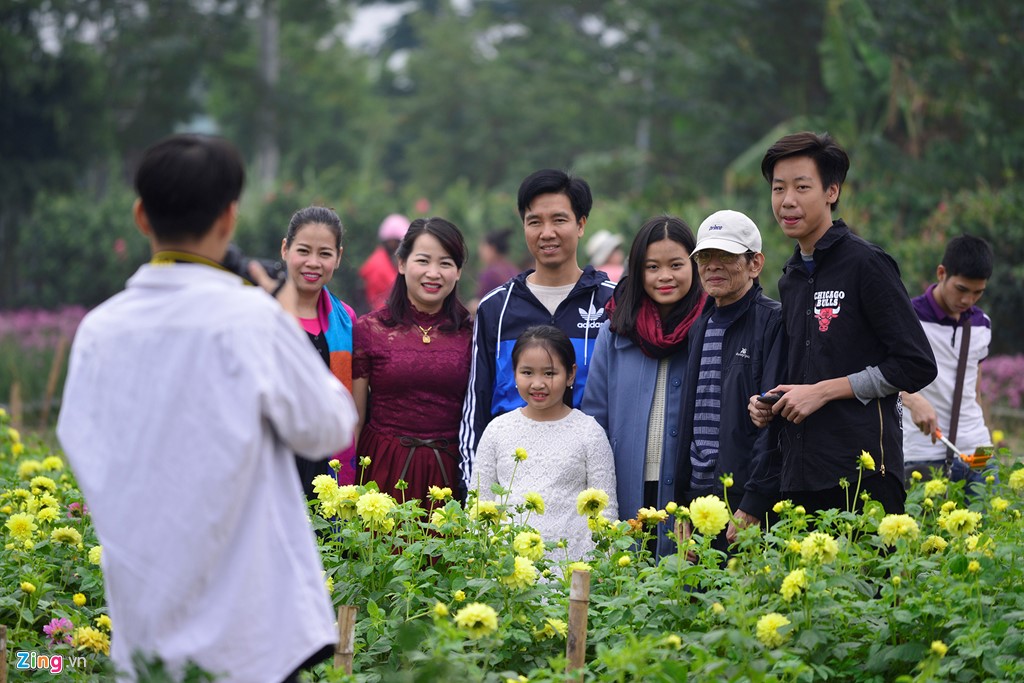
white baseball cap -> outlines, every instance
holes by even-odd
[[[694,253],[704,250],[719,250],[735,254],[741,254],[749,251],[760,254],[762,247],[762,239],[756,224],[745,214],[732,210],[720,210],[707,217],[701,224],[698,230]]]

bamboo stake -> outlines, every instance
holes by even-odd
[[[568,628],[566,650],[569,671],[583,668],[585,663],[588,608],[591,576],[589,571],[573,570],[572,574],[569,601]],[[585,678],[582,670],[577,679],[582,682]]]
[[[22,429],[23,405],[21,395],[21,389],[20,382],[15,380],[12,384],[10,391],[10,411],[11,425],[17,429]]]
[[[357,608],[351,605],[341,605],[338,609],[339,642],[335,648],[334,661],[334,667],[342,668],[347,675],[351,675],[353,668],[355,625],[356,620]]]
[[[7,675],[8,671],[7,658],[7,627],[4,625],[0,625],[0,683],[7,683]]]
[[[68,338],[62,334],[58,340],[51,365],[46,387],[45,395],[41,412],[39,427],[40,432],[45,431],[48,425],[49,415],[53,399],[56,389],[59,377],[68,348],[69,342]]]

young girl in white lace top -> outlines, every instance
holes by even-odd
[[[517,389],[528,405],[493,419],[481,437],[474,466],[480,500],[495,500],[490,486],[495,483],[512,490],[507,502],[510,506],[523,502],[527,493],[539,493],[545,501],[545,513],[530,517],[530,522],[546,541],[567,540],[568,560],[578,560],[595,547],[585,519],[576,512],[577,494],[589,488],[601,489],[609,495],[609,503],[603,514],[612,521],[617,520],[616,486],[612,451],[604,431],[593,418],[571,407],[572,387],[576,375],[575,351],[569,338],[555,326],[541,325],[529,328],[518,338],[512,352]],[[517,447],[525,450],[527,458],[517,464],[515,454]],[[552,559],[566,559],[560,550]]]

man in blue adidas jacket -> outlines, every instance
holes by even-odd
[[[463,483],[467,490],[474,488],[472,470],[475,451],[484,430],[492,418],[525,405],[516,388],[511,352],[517,337],[529,326],[550,323],[567,333],[575,348],[578,367],[574,384],[573,405],[579,408],[599,327],[606,318],[605,305],[615,288],[606,275],[588,266],[581,271],[577,261],[577,248],[584,231],[593,200],[589,184],[560,170],[544,169],[531,174],[521,183],[518,194],[518,209],[523,222],[526,244],[536,263],[536,269],[524,272],[484,296],[477,309],[474,328],[472,365],[460,432]]]

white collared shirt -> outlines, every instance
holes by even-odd
[[[133,650],[160,656],[174,671],[189,659],[231,681],[280,681],[317,650],[336,641],[333,612],[323,582],[321,565],[292,453],[304,453],[321,459],[350,445],[357,416],[351,397],[330,373],[292,317],[261,289],[243,286],[238,276],[199,264],[143,265],[120,293],[87,315],[74,340],[57,432],[86,499],[103,550],[102,565],[113,635],[112,655],[117,668],[130,671]]]

